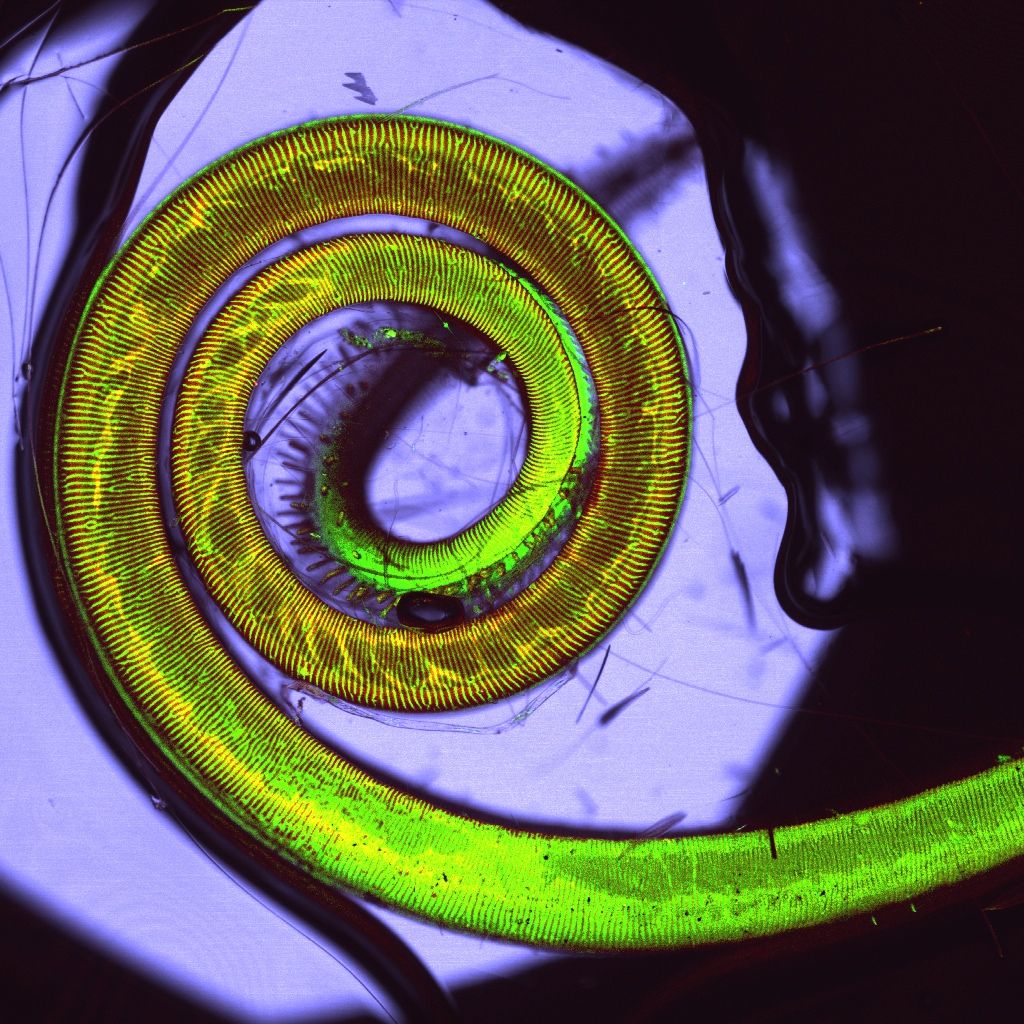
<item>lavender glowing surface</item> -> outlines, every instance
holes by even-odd
[[[646,210],[618,215],[661,277],[672,305],[685,306],[706,405],[697,407],[695,487],[664,567],[615,638],[598,686],[577,726],[576,720],[606,653],[601,649],[546,692],[545,703],[481,710],[412,730],[404,721],[339,715],[333,706],[304,702],[303,721],[367,759],[443,797],[521,820],[642,831],[686,811],[685,827],[706,828],[729,822],[729,797],[744,785],[799,689],[820,637],[788,624],[774,604],[769,575],[784,512],[781,490],[753,450],[728,402],[744,342],[743,325],[722,280],[719,246],[711,223],[699,167],[690,167]],[[10,777],[23,799],[10,803],[10,874],[110,938],[139,935],[133,955],[228,1003],[243,998],[267,1011],[331,998],[319,952],[281,926],[275,949],[298,945],[281,975],[244,949],[265,911],[219,875],[132,787],[119,782],[73,705],[67,707],[59,676],[34,631],[25,601],[23,627],[14,634],[21,661],[44,667],[32,705],[13,709],[26,717]],[[485,78],[413,109],[476,125],[521,143],[585,182],[627,149],[642,150],[647,133],[686,128],[659,98],[593,63],[576,63],[572,84],[587,101],[569,99],[564,63],[573,52],[548,40],[511,39],[515,26],[480,6],[481,25],[462,15],[424,56],[419,33],[433,30],[444,16],[436,9],[404,12],[401,26],[383,3],[378,17],[346,28],[353,54],[378,54],[385,29],[402,72],[390,87],[377,85],[381,103],[396,108],[442,88],[493,74],[497,55],[503,79]],[[262,77],[244,78],[260,66],[260,32],[286,55],[289,26],[264,4],[246,29],[229,37],[168,111],[139,194],[151,203],[188,173],[237,142],[314,114],[308,81],[293,86],[301,97],[274,124],[260,118]],[[389,916],[448,978],[459,977],[479,956],[480,942]],[[448,412],[474,402],[457,386],[409,423],[405,439],[420,437],[419,452],[433,457],[427,442],[447,429]],[[223,908],[220,940],[203,912],[189,931],[189,910],[174,897],[180,885],[224,893],[196,902]],[[728,555],[740,550],[753,580],[755,622],[749,623]],[[62,853],[85,836],[104,851],[69,878]],[[180,151],[179,144],[212,94],[237,44],[238,57],[217,98]],[[47,803],[79,802],[97,792],[81,824]],[[195,951],[208,945],[233,961],[232,969],[209,969]],[[48,792],[37,766],[59,761],[60,793]],[[641,690],[644,695],[602,727],[601,715]],[[443,45],[460,53],[465,72],[439,59]],[[55,731],[39,736],[37,726],[44,699]],[[318,981],[305,986],[294,975],[296,961]],[[530,958],[492,943],[494,957]],[[265,85],[279,107],[285,94],[279,82]],[[383,481],[399,479],[396,466],[383,465]],[[58,836],[45,823],[47,813],[59,816]],[[68,739],[77,730],[83,739],[71,754]],[[533,123],[546,125],[541,138],[529,138]],[[470,437],[489,428],[470,420]],[[351,111],[367,109],[345,92]],[[308,40],[293,40],[307,61]],[[32,245],[37,218],[25,224]],[[28,295],[13,276],[15,298]],[[166,899],[165,912],[146,910]]]

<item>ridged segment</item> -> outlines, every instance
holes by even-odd
[[[562,309],[586,349],[602,415],[600,475],[587,514],[598,529],[585,549],[575,533],[558,559],[566,579],[587,592],[595,558],[620,558],[639,575],[650,570],[677,512],[690,417],[682,356],[655,283],[619,232],[564,180],[523,154],[475,132],[418,118],[344,118],[294,128],[232,154],[188,183],[146,221],[96,284],[65,369],[54,439],[57,532],[65,571],[85,627],[123,702],[181,775],[256,841],[328,884],[343,886],[450,926],[532,943],[594,950],[695,945],[779,932],[865,911],[968,878],[1024,853],[1024,784],[1020,760],[885,807],[766,833],[637,840],[563,837],[509,829],[448,812],[370,777],[294,725],[250,682],[218,642],[183,583],[163,529],[157,483],[158,410],[177,345],[216,285],[275,238],[331,217],[370,212],[433,216],[467,232],[484,223],[489,243],[532,272]],[[534,626],[554,643],[586,645],[588,623],[623,607],[635,590],[635,577],[589,593],[578,620],[560,621],[549,605],[534,609]],[[674,453],[677,461],[664,473],[650,453]],[[411,176],[431,187],[405,190]],[[644,526],[633,535],[625,525],[636,517]]]

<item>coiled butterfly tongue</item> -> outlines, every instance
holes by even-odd
[[[224,279],[280,237],[329,220],[379,212],[438,220],[481,239],[529,278],[485,257],[436,240],[367,234],[316,244],[267,267],[224,306],[189,359],[174,413],[171,499],[194,570],[238,632],[294,679],[371,706],[402,709],[453,708],[493,700],[531,685],[592,647],[617,620],[652,572],[679,509],[688,467],[690,398],[679,336],[650,272],[613,222],[567,180],[512,146],[458,126],[408,117],[349,117],[298,126],[244,146],[187,182],[146,220],[102,275],[85,310],[66,364],[54,429],[55,519],[63,569],[86,635],[120,699],[178,776],[260,846],[322,883],[351,889],[448,925],[538,944],[591,949],[685,945],[757,935],[832,920],[978,873],[1020,851],[1019,831],[1004,810],[1019,799],[1019,762],[888,807],[776,832],[625,841],[514,830],[449,812],[374,778],[302,730],[258,690],[223,646],[197,605],[164,524],[157,452],[167,379],[188,329]],[[340,492],[344,478],[327,476],[318,521],[332,555],[364,562],[362,584],[395,596],[397,624],[375,624],[326,603],[293,574],[269,541],[250,500],[244,463],[265,441],[245,425],[247,397],[274,350],[305,322],[343,304],[384,300],[445,308],[494,337],[521,374],[530,417],[529,451],[515,483],[495,510],[450,539],[418,545],[381,537]],[[541,572],[502,603],[468,614],[460,587],[491,587],[556,539],[562,545]],[[331,442],[339,455],[348,443],[343,431]]]

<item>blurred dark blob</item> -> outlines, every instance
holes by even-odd
[[[753,0],[688,3],[668,21],[659,3],[542,3],[537,0],[503,0],[497,5],[528,24],[591,50],[667,93],[695,124],[706,163],[717,221],[728,251],[731,281],[747,315],[750,351],[736,393],[748,430],[789,491],[791,514],[776,581],[786,612],[807,625],[829,627],[886,607],[1019,607],[1024,548],[1010,494],[1024,434],[1010,425],[1024,356],[1018,342],[1024,322],[1019,276],[1024,198],[1024,144],[1016,111],[1016,57],[1024,32],[1022,8],[1012,3],[921,3],[878,0],[847,7],[809,2],[764,3]],[[877,524],[859,510],[853,517],[852,567],[840,593],[826,595],[812,576],[822,560],[821,490],[857,507],[859,492],[875,490],[885,499]],[[792,262],[808,257],[828,287],[830,304],[792,293]],[[888,527],[895,540],[881,552],[875,525]],[[807,253],[789,246],[800,236]]]
[[[985,768],[1024,751],[1024,690],[1018,637],[1024,545],[1015,501],[1024,434],[1018,423],[1024,317],[1020,247],[1024,232],[1024,134],[1020,129],[1018,64],[1024,48],[1024,8],[1007,0],[985,3],[872,0],[854,5],[724,0],[680,4],[499,0],[498,6],[530,25],[594,52],[659,89],[682,108],[696,128],[734,292],[746,312],[748,351],[736,397],[752,439],[788,490],[789,519],[777,566],[776,589],[786,613],[808,626],[842,628],[814,672],[808,696],[737,812],[737,827],[771,827],[894,799]],[[928,925],[834,941],[798,959],[748,967],[752,953],[717,952],[557,965],[461,993],[470,1018],[488,1004],[556,1020],[554,1006],[583,1019],[671,1021],[704,1009],[725,1020],[961,1020],[998,1012],[1024,957],[1020,939],[997,950],[981,896],[961,893],[962,911],[927,916]],[[794,940],[774,943],[780,957]]]
[[[29,1022],[126,1022],[138,1020],[143,1007],[145,1019],[153,1024],[171,1020],[201,1024],[232,1024],[231,1020],[202,1007],[137,973],[132,968],[72,936],[0,889],[0,956],[3,991],[2,1007],[5,1019]]]

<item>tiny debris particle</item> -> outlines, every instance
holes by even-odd
[[[376,105],[377,99],[375,95],[366,82],[364,74],[359,72],[349,72],[345,74],[352,81],[343,85],[344,88],[354,92],[358,100],[369,105]]]
[[[586,699],[576,719],[576,723],[579,723],[595,690],[607,663],[610,652],[610,644],[605,650],[604,655],[596,676]]]
[[[676,812],[661,819],[640,834],[642,838],[655,838],[666,834],[676,825],[683,821],[687,816],[687,812]]]
[[[739,552],[733,549],[731,555],[734,570],[743,596],[744,604],[748,621],[752,627],[755,623],[753,599],[746,567]]]
[[[627,707],[651,690],[650,686],[645,686],[638,691],[622,700],[605,711],[598,720],[598,724],[602,726],[608,725],[612,721]]]

